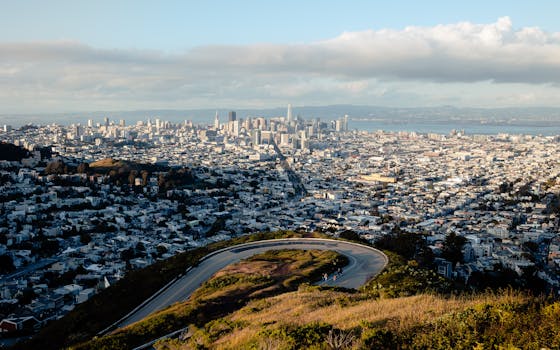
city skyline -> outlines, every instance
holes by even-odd
[[[435,1],[413,4],[402,1],[395,4],[373,4],[357,1],[345,5],[328,2],[319,8],[317,2],[264,5],[250,1],[234,5],[219,0],[203,4],[168,2],[156,7],[145,2],[111,4],[103,2],[81,6],[61,0],[55,4],[32,3],[10,4],[0,17],[3,23],[0,38],[0,92],[1,114],[51,113],[110,110],[219,108],[270,108],[291,104],[295,106],[349,104],[401,107],[423,107],[447,105],[462,107],[558,107],[560,55],[560,28],[551,15],[558,5],[543,0],[536,5],[494,2],[481,11],[482,1],[454,6]]]

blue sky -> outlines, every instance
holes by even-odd
[[[178,51],[197,46],[216,44],[287,43],[297,43],[332,38],[345,31],[355,31],[386,28],[399,29],[408,26],[429,26],[466,21],[477,23],[490,23],[503,16],[510,16],[517,27],[529,27],[536,26],[547,31],[560,31],[558,16],[560,12],[560,1],[487,1],[343,1],[321,0],[308,1],[294,0],[272,1],[255,0],[155,1],[113,0],[79,1],[75,0],[57,1],[32,0],[12,1],[2,1],[0,41],[18,41],[75,40],[97,47],[106,48],[133,48]]]
[[[155,108],[235,108],[342,103],[396,106],[430,106],[448,104],[460,106],[491,107],[518,106],[558,106],[560,78],[560,6],[558,1],[277,1],[39,1],[1,1],[0,25],[0,113],[56,112],[96,110]]]

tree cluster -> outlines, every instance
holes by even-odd
[[[0,145],[0,160],[13,161],[20,161],[25,158],[29,158],[30,154],[27,150],[22,147],[13,145],[15,144],[6,143],[2,142]]]
[[[165,174],[160,174],[158,178],[158,184],[160,191],[164,191],[188,185],[192,185],[195,181],[195,177],[190,168],[182,168],[178,170],[172,168]]]

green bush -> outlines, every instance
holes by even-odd
[[[363,346],[368,349],[381,349],[379,350],[388,349],[393,349],[396,344],[396,336],[390,330],[382,329],[376,328],[378,329],[369,329],[363,332],[361,338]]]
[[[307,348],[314,345],[319,345],[323,343],[329,332],[333,327],[325,323],[313,323],[300,326],[292,325],[283,325],[277,328],[271,330],[267,329],[261,331],[258,336],[261,338],[271,338],[280,340],[283,343],[287,345],[287,349],[298,349]]]
[[[436,272],[430,269],[419,267],[414,260],[408,262],[403,258],[393,253],[385,252],[389,258],[389,263],[385,270],[363,286],[361,290],[374,297],[382,296],[391,298],[409,296],[429,292],[444,293],[448,293],[452,291],[452,285],[450,281],[437,274]]]

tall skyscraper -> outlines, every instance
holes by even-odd
[[[230,122],[232,121],[236,121],[236,112],[234,111],[230,111],[228,114],[228,121]]]
[[[343,120],[339,119],[338,118],[335,122],[335,128],[336,132],[340,132],[343,131]]]
[[[217,110],[216,112],[214,122],[214,127],[217,131],[219,128],[219,115]]]
[[[287,122],[290,123],[293,121],[292,108],[291,104],[288,104],[287,114],[286,119],[287,117]]]
[[[240,131],[240,124],[239,120],[235,120],[232,122],[233,126],[233,132],[234,136],[239,137]]]
[[[345,116],[344,114],[343,123],[343,129],[344,131],[348,131],[349,130],[348,127],[348,120],[349,118],[347,113]]]
[[[257,129],[253,129],[252,131],[251,129],[251,139],[253,143],[253,145],[260,145],[261,143],[261,130]]]

